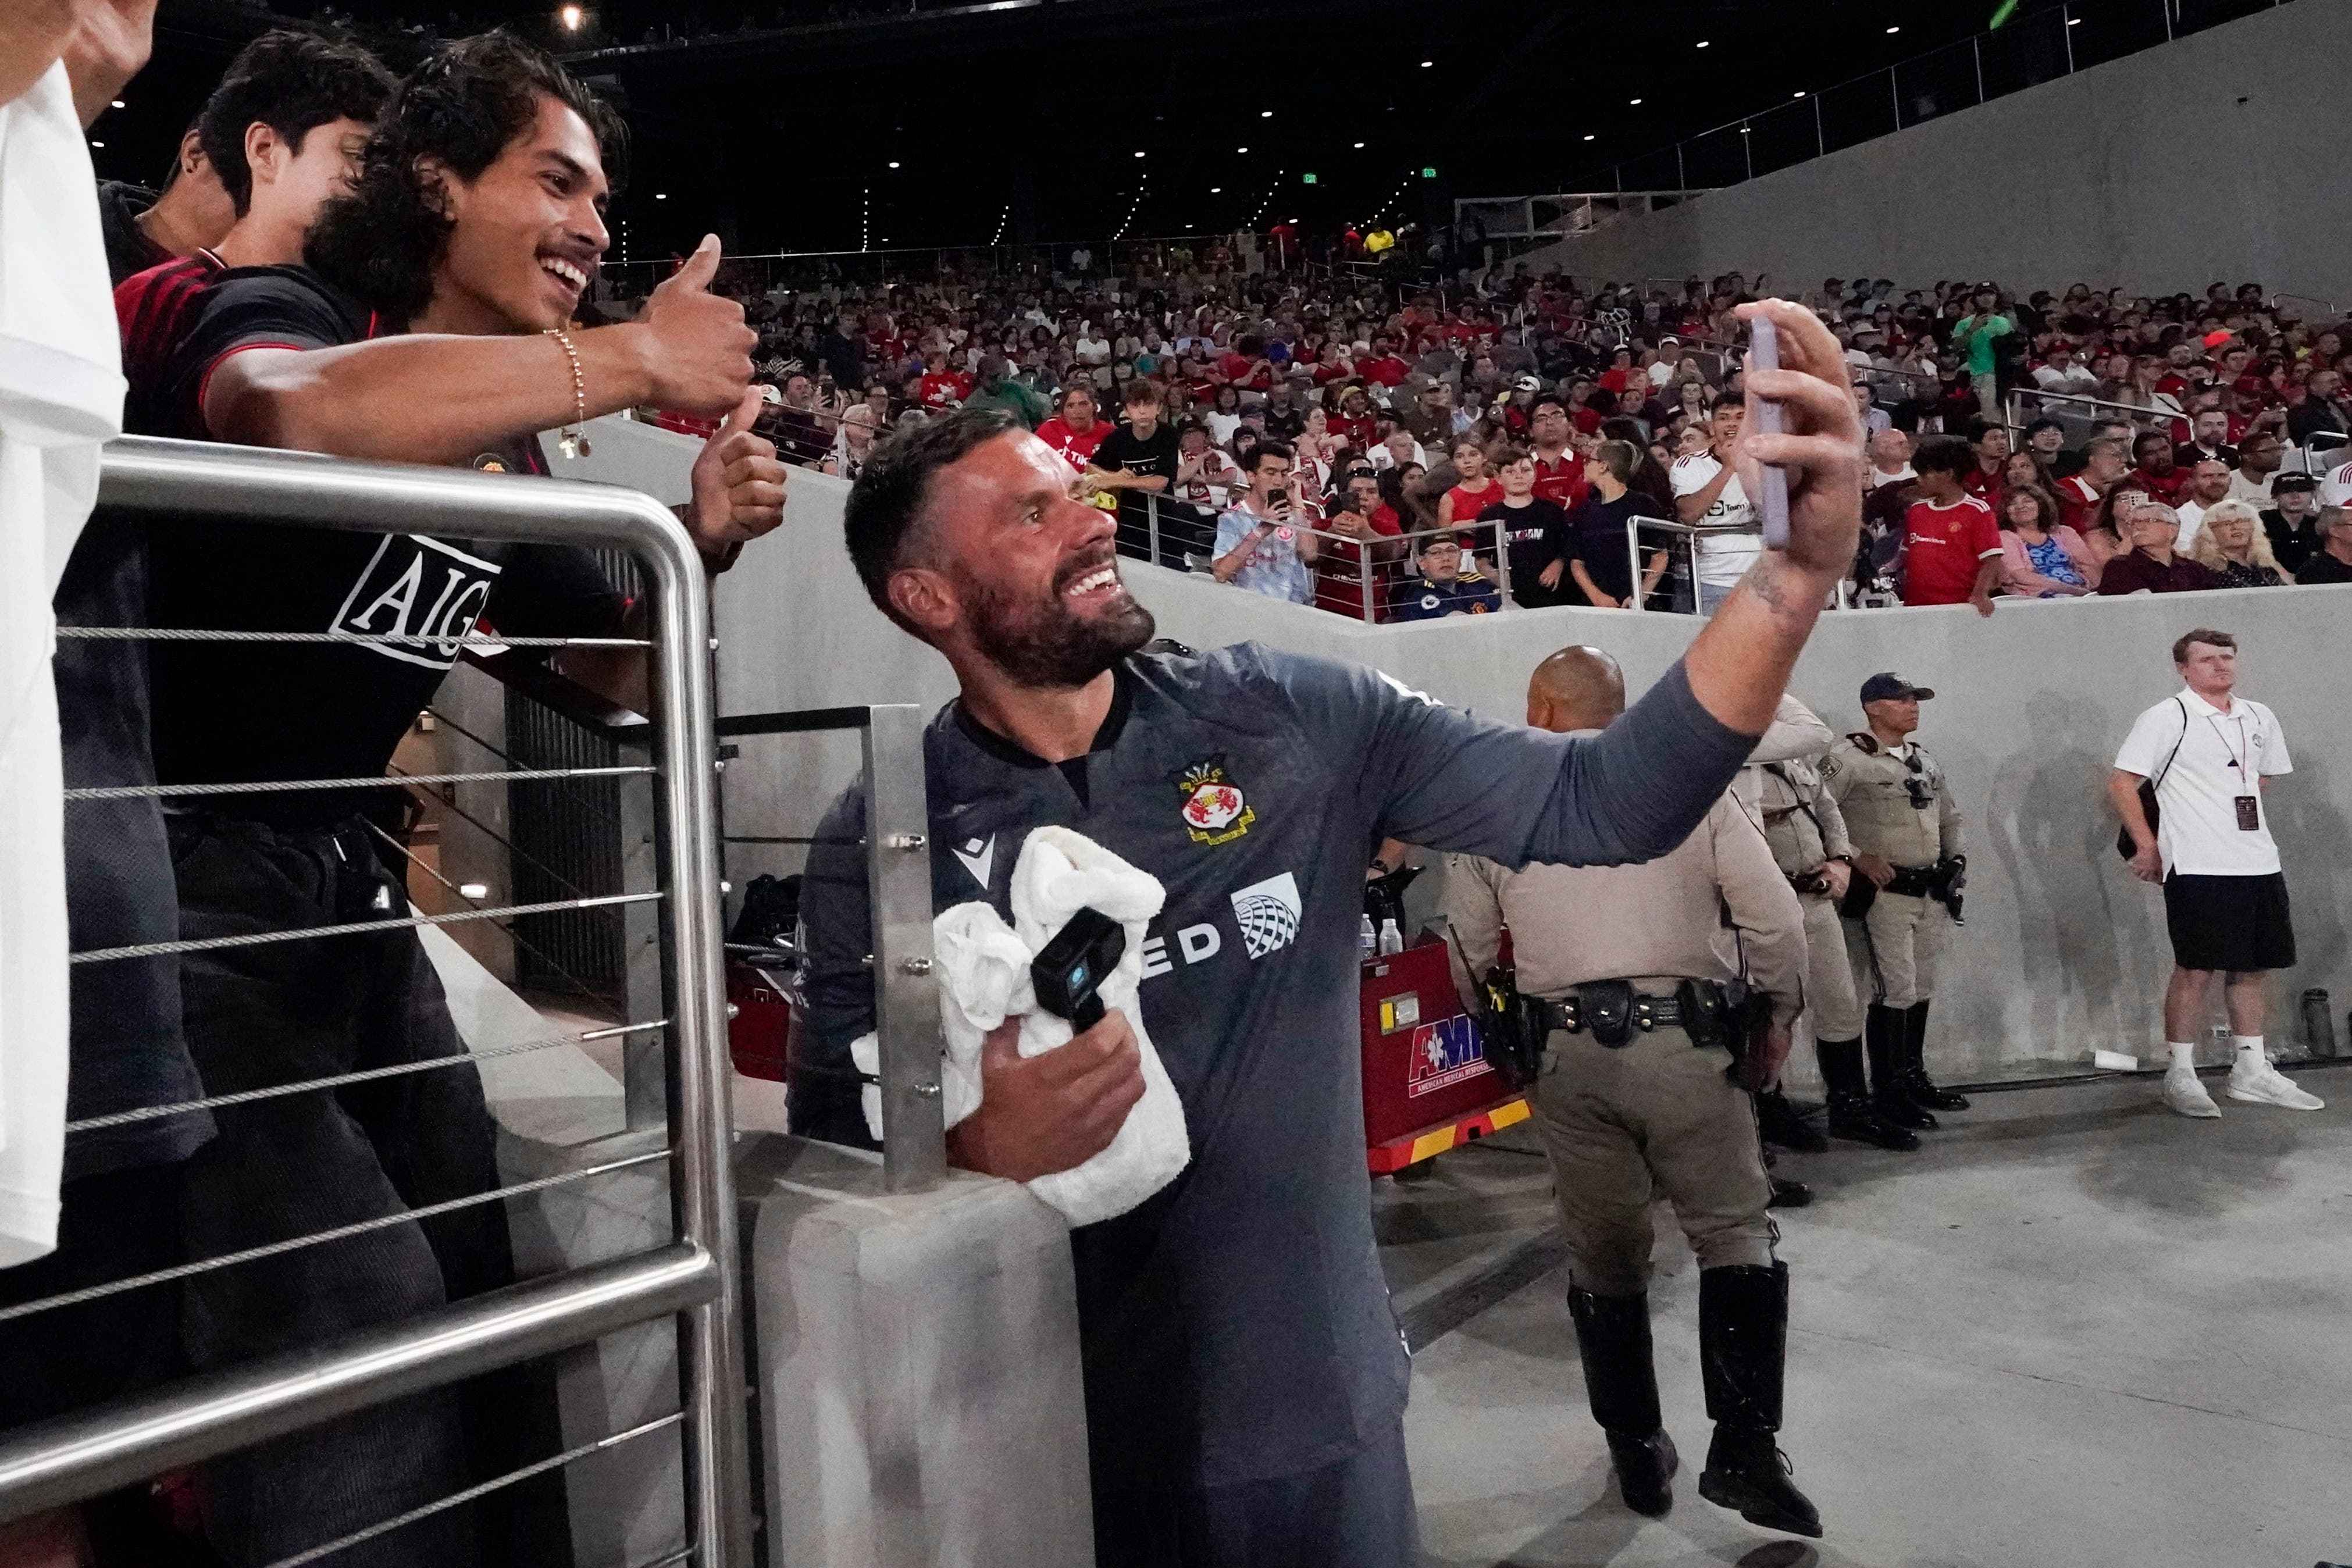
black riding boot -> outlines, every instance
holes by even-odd
[[[1754,1094],[1754,1100],[1762,1142],[1793,1152],[1820,1152],[1828,1149],[1827,1140],[1807,1121],[1780,1090],[1776,1089]]]
[[[1818,1047],[1828,1099],[1828,1129],[1832,1137],[1862,1142],[1892,1151],[1909,1152],[1920,1148],[1919,1139],[1910,1131],[1880,1120],[1873,1109],[1865,1080],[1862,1040],[1820,1041]]]
[[[1934,1083],[1924,1066],[1924,1041],[1929,1002],[1922,1000],[1906,1011],[1906,1082],[1913,1102],[1931,1110],[1958,1110],[1969,1109],[1969,1101],[1963,1096],[1944,1091]]]
[[[1893,1127],[1931,1131],[1939,1125],[1935,1117],[1911,1099],[1908,1081],[1907,1014],[1903,1010],[1873,1004],[1866,1014],[1866,1044],[1874,1110],[1880,1121]]]
[[[1736,1266],[1701,1271],[1700,1323],[1703,1379],[1707,1413],[1717,1425],[1699,1487],[1702,1497],[1766,1528],[1818,1539],[1822,1534],[1818,1510],[1794,1485],[1774,1438],[1781,1422],[1788,1296],[1788,1266],[1777,1262],[1769,1267]]]
[[[1605,1435],[1624,1501],[1633,1511],[1650,1517],[1664,1517],[1673,1505],[1672,1480],[1678,1468],[1678,1457],[1669,1436],[1664,1431],[1653,1358],[1647,1295],[1600,1296],[1570,1287],[1569,1303],[1577,1333],[1591,1410]]]

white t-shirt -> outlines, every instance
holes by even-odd
[[[2277,476],[2275,471],[2265,475],[2259,481],[2248,479],[2242,470],[2233,468],[2226,499],[2249,501],[2261,509],[2266,509],[2273,503],[2273,488]]]
[[[1906,482],[1917,479],[1916,470],[1907,459],[1902,468],[1895,473],[1888,473],[1880,469],[1874,464],[1867,470],[1867,478],[1870,488],[1874,489],[1890,484]]]
[[[2072,395],[2084,395],[2095,392],[2099,383],[2097,375],[2078,363],[2071,364],[2063,371],[2046,364],[2036,368],[2032,373],[2035,381],[2042,390],[2054,394]]]
[[[2114,767],[2157,782],[2158,846],[2168,869],[2185,875],[2263,876],[2282,868],[2262,790],[2253,780],[2294,771],[2284,736],[2273,712],[2261,703],[2236,698],[2225,712],[2184,687],[2181,692],[2140,714],[2116,757]],[[2239,826],[2236,800],[2247,795],[2255,797],[2257,827],[2250,830]]]
[[[1760,555],[1762,547],[1759,534],[1729,534],[1696,540],[1698,554],[1697,581],[1709,586],[1727,588],[1736,584]],[[1755,509],[1745,495],[1739,478],[1735,474],[1728,478],[1700,523],[1709,526],[1756,525]],[[1709,452],[1678,458],[1669,471],[1670,488],[1676,498],[1695,494],[1706,488],[1722,469],[1722,464]]]
[[[2176,509],[2179,519],[2179,532],[2175,547],[2176,552],[2185,556],[2189,554],[2200,528],[2206,507],[2193,500],[2183,500]]]
[[[55,1246],[69,1050],[61,759],[53,675],[51,597],[95,498],[101,442],[120,433],[124,388],[89,157],[63,64],[55,64],[25,95],[0,106],[0,1268],[43,1256]]]

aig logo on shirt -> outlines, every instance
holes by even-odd
[[[462,642],[485,608],[500,567],[426,536],[385,535],[328,628],[332,632],[393,637],[398,641],[361,645],[385,657],[432,668],[446,669],[454,665]]]

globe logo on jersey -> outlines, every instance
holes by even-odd
[[[1254,809],[1248,805],[1244,791],[1226,775],[1222,756],[1194,764],[1177,776],[1177,786],[1184,796],[1181,815],[1192,841],[1206,844],[1222,844],[1244,836],[1255,820]]]
[[[1302,915],[1302,900],[1293,874],[1286,872],[1236,890],[1229,895],[1248,954],[1254,961],[1290,944],[1297,935]]]

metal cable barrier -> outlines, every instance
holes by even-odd
[[[455,804],[460,785],[553,790],[606,779],[643,792],[652,889],[495,902],[482,886],[457,884],[404,836],[367,823],[386,851],[383,886],[460,907],[402,914],[396,892],[312,925],[263,920],[263,929],[76,952],[74,965],[97,965],[341,939],[299,962],[320,973],[358,963],[338,958],[366,934],[501,930],[526,947],[513,922],[556,911],[591,910],[637,923],[659,976],[621,1022],[516,1028],[508,1039],[284,1081],[212,1086],[194,1098],[87,1116],[68,1124],[68,1139],[196,1114],[265,1115],[346,1093],[380,1094],[547,1060],[541,1053],[604,1041],[625,1054],[625,1126],[636,1142],[558,1150],[551,1170],[408,1201],[226,1249],[1,1308],[0,1324],[131,1292],[210,1281],[268,1258],[317,1258],[341,1244],[498,1205],[630,1173],[667,1178],[668,1227],[619,1255],[571,1263],[434,1308],[220,1364],[131,1395],[0,1432],[0,1522],[39,1513],[343,1417],[592,1343],[625,1329],[674,1321],[677,1371],[675,1409],[630,1415],[488,1475],[275,1555],[273,1568],[314,1562],[674,1427],[682,1461],[684,1539],[652,1562],[748,1563],[751,1534],[716,818],[710,616],[704,564],[679,522],[646,495],[617,487],[463,470],[365,464],[209,444],[126,437],[105,449],[100,506],[171,519],[258,522],[390,535],[429,533],[495,546],[557,542],[625,553],[643,575],[647,636],[583,638],[431,635],[59,627],[60,638],[383,646],[435,667],[485,650],[588,646],[647,658],[650,716],[634,731],[640,758],[615,766],[454,768],[369,777],[73,789],[64,809],[154,795],[167,811],[220,811],[222,801],[287,799],[290,791],[364,787]],[[499,747],[459,726],[459,732],[502,762]]]

